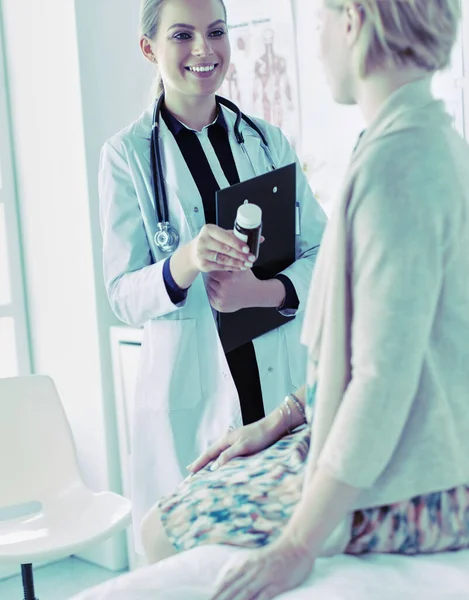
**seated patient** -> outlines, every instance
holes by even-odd
[[[455,550],[469,546],[469,148],[455,131],[443,103],[432,98],[431,74],[448,65],[459,23],[458,0],[320,0],[322,58],[334,98],[342,104],[358,104],[368,125],[352,156],[343,190],[325,234],[312,283],[302,339],[309,351],[307,384],[262,421],[228,433],[189,468],[192,473],[171,496],[163,498],[146,516],[141,533],[149,561],[202,544],[220,543],[256,549],[227,573],[215,595],[216,599],[266,600],[299,585],[309,574],[317,556],[333,552],[361,553],[370,552],[413,554]]]

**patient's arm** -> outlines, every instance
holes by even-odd
[[[288,409],[283,404],[267,416],[257,422],[229,432],[211,446],[192,464],[187,468],[190,472],[195,473],[212,461],[215,461],[211,468],[215,469],[238,456],[248,456],[258,453],[274,443],[286,434],[288,430],[294,429],[304,423],[303,415],[290,399]],[[294,394],[303,408],[305,403],[305,386],[303,386]]]
[[[310,480],[304,487],[302,497],[295,510],[291,519],[278,542],[281,546],[283,540],[286,546],[292,546],[305,553],[314,559],[320,555],[322,546],[329,536],[350,511],[362,490],[335,479],[323,466],[314,471]]]
[[[282,535],[270,544],[259,549],[251,550],[249,556],[243,557],[225,573],[217,588],[212,600],[242,598],[262,598],[266,600],[297,587],[306,580],[312,569],[316,558],[320,555],[324,542],[342,519],[349,511],[359,491],[333,478],[327,471],[320,467],[313,474],[311,481],[305,485],[302,498]]]

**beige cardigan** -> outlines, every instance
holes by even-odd
[[[402,87],[387,102],[376,119],[363,136],[353,156],[341,196],[327,228],[315,268],[301,341],[309,347],[309,383],[317,382],[309,473],[319,464],[340,481],[364,489],[354,509],[382,505],[469,482],[469,148],[453,128],[442,103],[432,98],[429,78]]]

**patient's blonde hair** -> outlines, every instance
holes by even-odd
[[[434,72],[445,68],[450,64],[452,49],[457,37],[461,13],[460,0],[325,0],[328,6],[342,10],[349,5],[355,5],[363,16],[363,24],[359,40],[359,58],[360,74],[364,77],[378,67],[391,63],[398,67],[411,66],[421,68],[429,72]]]

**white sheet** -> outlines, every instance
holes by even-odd
[[[279,600],[469,600],[469,550],[430,556],[407,557],[391,555],[371,555],[361,558],[346,556],[339,556],[318,560],[314,571],[310,578],[300,589],[278,596]],[[222,546],[203,546],[170,558],[156,565],[143,568],[85,592],[68,600],[209,600],[214,588],[216,578],[229,566],[230,562],[248,551]]]

